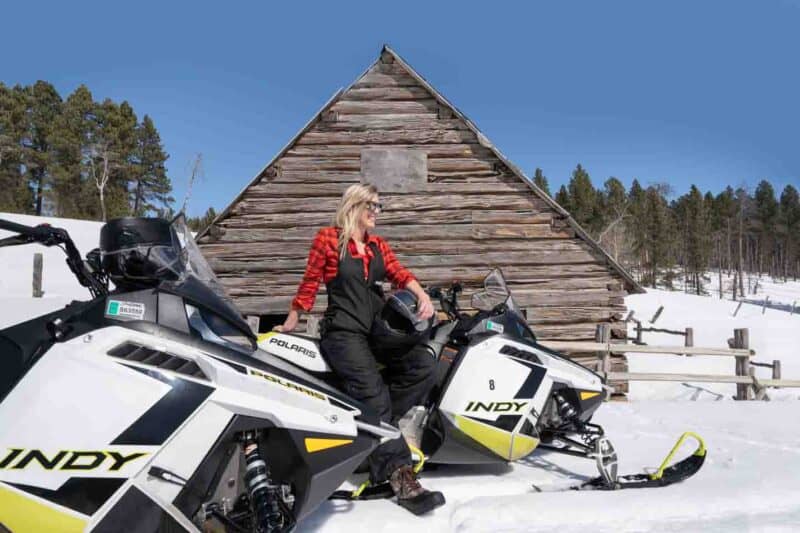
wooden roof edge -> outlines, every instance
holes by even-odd
[[[222,221],[228,215],[230,211],[242,198],[248,189],[256,184],[267,170],[291,148],[292,148],[299,138],[309,130],[316,122],[338,99],[346,89],[340,88],[329,98],[316,114],[314,114],[298,132],[277,153],[242,189],[225,208],[225,209],[216,216],[213,221],[196,236],[196,240],[198,240],[207,234],[211,227]]]
[[[388,44],[384,44],[381,53],[389,53],[397,63],[401,65],[414,79],[424,87],[442,104],[448,107],[455,115],[466,123],[468,127],[478,138],[481,145],[487,148],[499,159],[539,197],[557,212],[566,218],[569,225],[575,230],[576,234],[603,257],[607,264],[621,276],[628,286],[629,292],[634,293],[646,293],[645,289],[595,240],[590,236],[570,214],[548,194],[541,189],[530,179],[497,148],[463,112],[450,102],[396,52]]]

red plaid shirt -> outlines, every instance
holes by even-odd
[[[338,270],[339,255],[337,227],[327,227],[319,230],[313,242],[309,255],[304,275],[296,296],[292,302],[292,309],[310,311],[313,306],[321,281],[327,283],[336,277]],[[400,264],[387,242],[378,236],[368,234],[364,254],[359,253],[355,242],[351,238],[348,244],[348,252],[353,258],[362,259],[364,268],[364,278],[368,279],[368,266],[375,253],[368,244],[375,243],[383,258],[386,275],[386,279],[399,288],[404,288],[410,281],[415,280],[414,276]]]

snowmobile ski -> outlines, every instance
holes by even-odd
[[[684,481],[694,475],[702,468],[707,454],[707,450],[704,442],[700,436],[693,432],[684,432],[654,473],[646,473],[617,476],[613,481],[605,472],[611,472],[611,468],[605,469],[601,467],[601,458],[599,453],[597,457],[601,475],[578,484],[554,489],[541,488],[534,485],[534,489],[539,492],[594,490],[614,490],[664,487]],[[673,464],[669,464],[676,453],[687,438],[692,438],[697,441],[698,445],[694,452],[689,456]],[[613,471],[616,471],[616,454],[614,453],[614,460]]]

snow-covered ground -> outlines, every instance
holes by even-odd
[[[700,296],[662,290],[648,289],[647,294],[633,295],[626,298],[627,305],[644,326],[683,331],[686,326],[694,329],[694,346],[727,348],[727,339],[732,338],[734,328],[749,328],[750,347],[757,353],[752,361],[770,363],[776,359],[781,361],[783,378],[800,380],[800,308],[793,314],[787,311],[744,303],[734,317],[739,302],[706,296]],[[735,363],[733,357],[697,356],[685,357],[669,355],[629,354],[628,361],[630,372],[656,372],[734,375]],[[735,385],[703,383],[695,384],[699,388],[686,386],[679,383],[630,382],[630,399],[683,399],[716,400],[719,394],[729,397],[735,393]],[[800,282],[766,284],[764,279],[764,286],[771,289],[771,301],[788,302],[800,288]],[[661,333],[645,332],[642,340],[651,345],[683,345],[683,337]],[[770,398],[800,398],[800,389],[787,389],[782,391],[770,391]],[[771,369],[757,366],[757,377],[771,377]],[[661,305],[664,309],[654,325],[649,322]],[[634,324],[630,323],[629,336],[635,336]]]
[[[697,475],[683,483],[664,488],[605,492],[536,492],[534,484],[544,491],[571,485],[595,474],[593,466],[582,460],[546,453],[536,453],[531,460],[509,466],[487,467],[466,466],[443,468],[423,474],[424,486],[443,491],[448,503],[428,516],[417,518],[387,501],[327,502],[302,525],[301,530],[330,532],[373,531],[544,531],[605,532],[636,531],[715,532],[760,531],[800,531],[800,430],[796,424],[798,404],[791,402],[737,402],[703,403],[645,401],[606,404],[597,415],[597,421],[605,427],[620,456],[620,472],[630,473],[656,467],[681,432],[694,429],[704,437],[709,450],[705,465]],[[686,444],[687,455],[692,447]]]
[[[417,518],[388,501],[348,503],[327,502],[299,527],[303,531],[554,531],[800,531],[800,426],[796,424],[799,402],[731,402],[734,386],[699,384],[710,393],[679,384],[631,383],[630,403],[606,403],[596,417],[618,449],[622,473],[633,473],[657,466],[680,433],[691,429],[704,436],[710,453],[702,472],[686,482],[667,488],[613,492],[551,492],[596,474],[589,462],[550,453],[537,453],[528,460],[513,465],[491,467],[471,466],[445,467],[424,472],[424,485],[444,492],[449,503],[429,516]],[[800,379],[800,314],[745,304],[733,318],[737,302],[651,289],[647,294],[628,297],[627,303],[638,319],[647,321],[661,304],[665,309],[654,326],[673,329],[694,328],[695,345],[724,347],[735,327],[748,327],[757,361],[782,360],[784,378]],[[89,292],[78,286],[67,269],[61,250],[29,246],[0,249],[0,328],[61,307],[73,299],[85,299]],[[630,355],[630,371],[734,374],[732,358]],[[83,253],[97,246],[100,223],[39,218],[0,213],[0,217],[31,225],[47,222],[67,229]],[[769,293],[771,302],[800,301],[800,283],[770,283],[763,279],[758,297]],[[30,298],[33,251],[44,252],[44,299]],[[648,333],[643,338],[649,344],[683,344],[680,337]],[[770,397],[786,400],[800,398],[800,390],[770,392]],[[759,376],[770,372],[759,368]]]

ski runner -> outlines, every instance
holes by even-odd
[[[284,332],[291,332],[298,323],[299,311],[311,311],[321,281],[326,282],[328,303],[321,326],[321,350],[334,371],[344,381],[344,389],[355,398],[375,409],[384,421],[394,424],[411,407],[420,403],[432,385],[434,361],[426,351],[413,350],[401,353],[392,353],[387,361],[384,353],[379,354],[388,365],[390,386],[385,384],[377,366],[375,338],[370,335],[376,317],[383,305],[380,284],[386,280],[413,293],[417,298],[419,319],[429,319],[434,313],[432,302],[413,275],[401,265],[385,240],[369,233],[375,228],[376,218],[382,208],[376,186],[356,184],[346,188],[334,218],[334,226],[320,229],[312,245],[303,279],[284,324],[274,329]],[[370,482],[374,485],[388,480],[399,504],[416,515],[423,514],[445,503],[442,493],[424,489],[419,483],[413,470],[410,449],[402,436],[380,446],[369,456]]]

